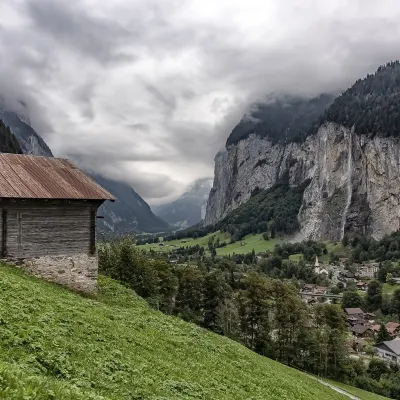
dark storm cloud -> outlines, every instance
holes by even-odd
[[[400,7],[397,1],[341,0],[326,2],[315,0],[266,2],[262,0],[235,1],[189,0],[111,0],[107,2],[92,0],[1,0],[0,5],[0,56],[7,63],[0,63],[0,92],[10,106],[23,111],[29,109],[32,124],[45,138],[56,155],[68,155],[86,167],[130,183],[142,196],[155,202],[178,195],[190,181],[212,173],[214,155],[222,148],[231,130],[252,102],[264,99],[271,93],[311,96],[324,92],[337,92],[351,85],[353,81],[373,71],[381,64],[399,57],[400,27],[398,23]],[[20,105],[21,99],[28,107]]]

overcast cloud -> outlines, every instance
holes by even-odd
[[[33,126],[49,145],[55,155],[72,157],[82,165],[106,176],[128,182],[150,203],[159,203],[177,196],[195,179],[212,175],[214,157],[248,105],[272,92],[311,96],[316,94],[344,89],[356,79],[374,71],[379,65],[400,58],[400,3],[396,0],[332,0],[328,2],[316,0],[79,0],[0,0],[0,94],[12,105],[22,100],[29,108]]]

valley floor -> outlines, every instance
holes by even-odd
[[[159,252],[167,252],[172,251],[180,247],[187,247],[199,245],[207,249],[208,240],[214,235],[215,239],[219,238],[221,242],[225,241],[228,245],[216,249],[217,255],[222,256],[236,254],[243,254],[252,252],[253,248],[256,253],[261,252],[269,251],[273,250],[274,246],[284,242],[284,240],[280,238],[271,239],[267,241],[263,239],[263,234],[251,234],[246,236],[240,241],[234,243],[230,243],[230,237],[228,234],[218,231],[197,239],[189,238],[164,242],[162,247],[160,244],[148,244],[137,246],[140,248],[147,251],[152,250]]]

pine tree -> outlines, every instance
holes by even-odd
[[[391,338],[384,324],[381,324],[380,327],[376,340],[376,343],[382,343],[382,342],[391,340]]]

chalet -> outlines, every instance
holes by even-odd
[[[16,154],[0,154],[0,249],[3,259],[7,259],[34,275],[62,284],[81,291],[91,291],[96,288],[98,268],[96,252],[96,238],[95,233],[97,209],[106,200],[115,201],[114,197],[68,160]]]
[[[354,338],[353,345],[353,349],[357,352],[362,352],[367,344],[369,344],[362,338]]]
[[[389,341],[385,341],[374,346],[377,352],[378,356],[384,360],[391,362],[395,362],[400,365],[400,339],[396,337],[396,339]]]
[[[386,324],[386,328],[390,336],[395,337],[399,335],[400,333],[400,324],[395,322],[389,322]]]
[[[354,279],[355,275],[351,271],[345,270],[346,271],[341,271],[340,276],[342,277],[340,278],[347,279]]]
[[[368,284],[364,282],[360,282],[362,281],[356,283],[356,285],[357,289],[363,291],[367,291],[368,287]]]
[[[375,334],[374,329],[373,331],[372,325],[366,324],[356,324],[358,325],[351,326],[349,329],[351,333],[355,336],[359,338],[373,338]]]
[[[362,318],[364,314],[363,310],[359,308],[345,308],[345,312],[347,317],[360,317]]]

